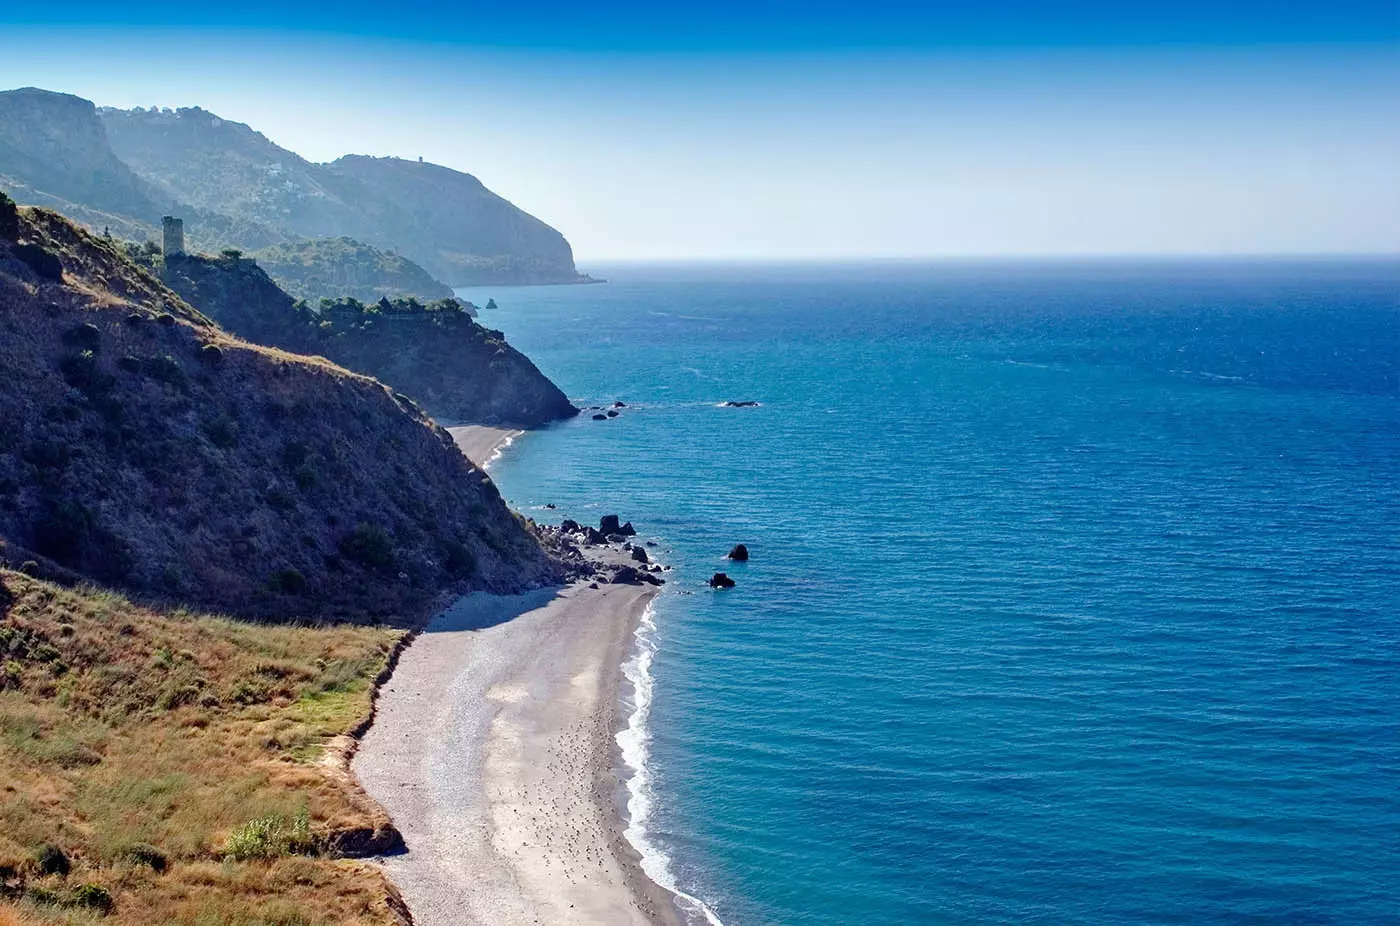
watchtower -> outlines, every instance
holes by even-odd
[[[165,256],[181,256],[185,254],[182,219],[164,215],[162,219],[163,231],[163,252]]]

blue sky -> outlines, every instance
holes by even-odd
[[[1026,254],[1395,252],[1400,245],[1400,10],[1395,3],[1000,3],[971,6],[856,4],[461,5],[346,2],[327,10],[294,2],[209,5],[159,2],[75,3],[1,10],[0,86],[47,86],[111,105],[201,106],[258,128],[278,143],[317,161],[352,152],[425,158],[469,172],[566,233],[581,258],[806,258]]]

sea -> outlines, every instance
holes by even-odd
[[[627,667],[631,726],[619,739],[631,768],[629,833],[652,876],[686,895],[694,923],[753,924],[1400,924],[1400,260],[1113,260],[588,266],[607,284],[462,290],[505,335],[583,407],[625,403],[616,418],[595,422],[596,411],[516,440],[491,469],[507,500],[534,519],[630,519],[670,572]],[[717,592],[706,581],[722,570],[738,584]],[[747,564],[724,559],[737,542],[752,552]]]

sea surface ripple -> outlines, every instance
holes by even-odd
[[[503,308],[483,314],[581,404],[629,403],[615,421],[578,420],[520,438],[492,471],[509,499],[532,517],[592,519],[614,511],[634,521],[674,570],[655,610],[645,744],[649,809],[643,834],[680,886],[710,904],[725,924],[1400,923],[1400,264],[1381,262],[1179,262],[602,268],[609,285],[462,291],[480,304],[493,295]],[[738,588],[714,594],[703,583],[717,569],[736,576]],[[721,558],[734,542],[748,543],[754,560],[738,566]],[[719,408],[728,399],[757,399],[759,408]]]

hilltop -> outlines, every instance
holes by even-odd
[[[231,253],[215,258],[193,255],[165,257],[158,272],[171,288],[234,334],[297,353],[323,356],[349,369],[371,375],[418,402],[432,416],[451,421],[530,427],[570,417],[578,412],[564,394],[523,355],[506,343],[503,333],[481,327],[454,298],[423,303],[415,299],[381,300],[367,304],[355,299],[323,300],[319,313],[294,300],[268,277],[255,261]]]
[[[327,361],[248,343],[227,333],[109,242],[44,209],[19,210],[0,198],[0,432],[7,436],[0,458],[0,559],[35,560],[42,574],[90,578],[143,597],[258,617],[413,619],[447,588],[516,590],[552,580],[559,570],[524,523],[508,510],[491,481],[456,450],[449,435],[407,398]]]
[[[412,297],[435,300],[454,297],[452,289],[436,280],[417,264],[395,253],[376,249],[347,237],[302,240],[266,247],[250,255],[281,288],[294,298],[315,303],[323,298],[335,299],[345,297],[372,302],[384,297]]]

